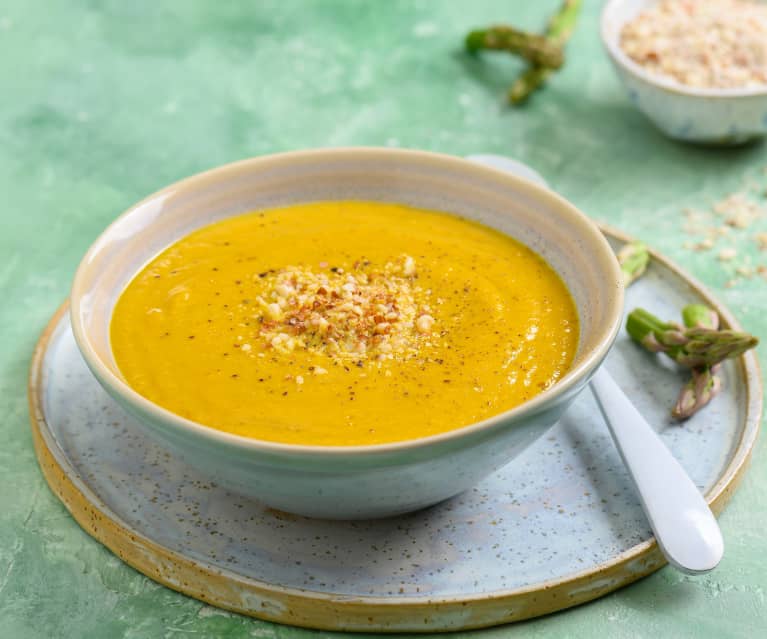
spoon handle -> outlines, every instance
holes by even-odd
[[[591,388],[607,424],[615,444],[637,489],[643,507],[661,550],[671,565],[688,574],[706,573],[716,567],[723,555],[723,539],[717,522],[703,497],[684,470],[652,428],[641,415],[605,369],[601,367],[591,380]]]
[[[662,552],[672,565],[686,573],[697,574],[712,570],[719,562],[723,554],[723,541],[717,522],[701,494],[672,454],[602,366],[592,378],[591,388],[617,447],[639,494],[641,502]],[[507,157],[487,154],[468,156],[468,160],[525,178],[544,186],[548,186],[544,178],[528,166]]]

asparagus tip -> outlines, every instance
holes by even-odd
[[[624,284],[627,286],[634,282],[644,274],[650,261],[650,256],[648,248],[644,242],[638,240],[626,244],[618,251],[617,258],[624,275]]]
[[[465,39],[465,46],[467,51],[471,53],[475,53],[481,49],[485,36],[485,32],[481,30],[475,30],[468,33]]]
[[[722,387],[722,379],[717,373],[718,366],[693,369],[691,378],[682,388],[676,403],[671,412],[673,418],[681,421],[689,418],[709,403],[720,391]]]

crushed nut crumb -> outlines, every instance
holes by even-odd
[[[767,251],[767,232],[764,227],[767,220],[767,204],[764,199],[764,183],[755,173],[745,177],[739,189],[717,201],[707,208],[694,208],[686,207],[681,210],[683,217],[681,224],[682,230],[687,237],[681,244],[685,249],[698,252],[716,250],[715,257],[722,265],[722,269],[731,278],[727,283],[728,288],[761,273],[758,269],[754,269],[748,254],[748,244],[755,244],[759,250]],[[725,236],[728,246],[722,247],[719,243]]]
[[[693,245],[693,249],[697,251],[704,251],[712,249],[714,245],[714,241],[710,238],[707,238]]]
[[[254,298],[258,306],[257,320],[260,326],[260,335],[267,346],[281,353],[289,353],[297,349],[337,358],[361,361],[368,358],[377,360],[414,356],[432,333],[436,320],[429,313],[429,292],[416,285],[417,276],[416,261],[406,255],[376,270],[368,260],[358,260],[348,271],[341,267],[317,271],[305,266],[291,266],[255,276],[252,281],[262,290]]]

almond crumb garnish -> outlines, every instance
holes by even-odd
[[[419,332],[425,334],[430,333],[435,320],[434,318],[427,314],[422,314],[416,321],[416,327]]]
[[[693,249],[697,251],[702,251],[709,250],[714,247],[714,242],[711,238],[707,238],[693,245]]]
[[[377,270],[368,260],[358,260],[347,270],[340,267],[322,268],[316,271],[306,266],[290,266],[283,269],[269,271],[253,278],[253,282],[262,289],[256,299],[260,311],[254,316],[260,326],[260,335],[266,346],[284,354],[299,349],[335,358],[362,360],[370,359],[377,360],[416,356],[421,345],[426,344],[436,321],[428,312],[430,292],[418,287],[416,261],[410,256],[405,255],[395,262],[389,262]],[[328,372],[316,366],[313,372],[318,375]]]

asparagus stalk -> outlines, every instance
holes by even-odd
[[[528,68],[513,84],[508,93],[508,98],[511,103],[516,105],[524,103],[537,89],[545,83],[548,78],[554,71],[548,67],[535,65]]]
[[[716,374],[719,364],[712,367],[705,366],[692,369],[692,377],[682,388],[676,403],[671,412],[673,418],[680,420],[686,419],[708,404],[721,389],[722,385],[721,378]]]
[[[717,330],[719,327],[719,316],[717,312],[705,305],[701,304],[692,304],[684,307],[682,311],[683,324],[687,327],[702,327]]]
[[[562,49],[560,45],[544,36],[529,33],[510,27],[500,25],[481,30],[476,30],[469,33],[466,38],[466,47],[471,53],[482,49],[507,51],[521,56],[534,65],[538,65],[556,69],[562,66],[564,59]]]
[[[642,241],[634,241],[623,246],[617,254],[617,258],[624,275],[624,280],[625,286],[628,286],[644,274],[648,265],[650,257],[647,247]]]
[[[672,417],[678,420],[687,419],[709,403],[722,387],[721,377],[717,374],[720,364],[712,366],[704,366],[693,368],[691,379],[682,387],[676,403],[672,410]],[[687,327],[702,327],[717,330],[719,326],[719,316],[717,312],[702,304],[693,304],[685,307],[682,311],[683,324]]]
[[[549,38],[557,40],[562,44],[569,38],[576,24],[579,13],[581,8],[582,0],[563,0],[562,4],[558,12],[553,15],[549,21],[545,35]]]
[[[550,20],[545,34],[547,38],[556,42],[563,47],[571,35],[577,21],[581,6],[581,0],[564,0],[559,10]],[[553,71],[550,67],[543,65],[533,65],[524,72],[513,84],[509,92],[509,99],[514,104],[519,104],[523,102],[538,88],[546,81]]]
[[[728,330],[719,330],[702,326],[684,327],[672,322],[663,322],[646,310],[637,308],[628,315],[626,327],[628,333],[633,339],[652,352],[663,352],[681,365],[691,368],[705,366],[712,366],[726,359],[736,357],[758,344],[758,338],[749,334]]]

